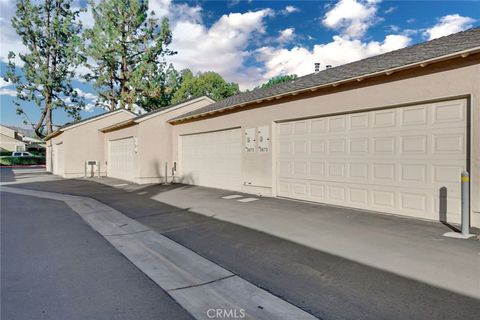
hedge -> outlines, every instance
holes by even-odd
[[[0,166],[22,165],[44,165],[46,161],[45,162],[45,157],[30,156],[26,157],[1,156],[0,157]]]

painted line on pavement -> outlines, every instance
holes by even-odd
[[[252,202],[260,199],[256,198],[244,198],[246,199],[241,199],[237,200],[237,201],[245,203]]]
[[[228,200],[232,199],[241,198],[244,196],[240,195],[229,195],[227,196],[223,196],[222,199],[226,199]]]
[[[15,188],[1,186],[0,191],[56,200],[63,201],[82,217],[90,226],[98,232],[128,259],[163,289],[196,319],[211,319],[212,314],[220,310],[226,314],[238,314],[243,319],[288,320],[292,319],[301,320],[309,320],[317,318],[303,310],[260,288],[172,240],[152,230],[112,208],[96,200],[90,198],[40,191]]]

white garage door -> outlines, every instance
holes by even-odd
[[[319,118],[278,124],[277,141],[277,195],[285,197],[411,216],[437,220],[447,217],[448,221],[460,222],[460,173],[466,168],[467,158],[466,100],[461,100],[453,101]]]
[[[134,138],[127,138],[125,139],[115,140],[109,141],[109,150],[108,171],[108,175],[115,178],[132,181],[134,177],[134,174],[136,166],[136,160]]]
[[[64,160],[63,143],[58,143],[60,144],[55,144],[53,147],[53,153],[52,157],[53,161],[53,173],[59,175],[63,175],[64,173]]]
[[[228,130],[206,133],[182,136],[181,140],[182,148],[181,154],[182,160],[182,179],[184,183],[216,188],[239,191],[241,188],[241,133],[240,129]]]

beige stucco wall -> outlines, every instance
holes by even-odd
[[[181,175],[181,164],[179,160],[179,142],[181,135],[231,128],[240,126],[242,130],[266,125],[270,126],[270,135],[273,142],[275,135],[275,122],[356,111],[407,105],[430,101],[466,97],[470,100],[471,114],[471,139],[470,143],[471,157],[471,193],[472,225],[480,227],[480,73],[479,54],[464,58],[460,58],[455,61],[433,65],[409,71],[400,72],[377,80],[366,80],[350,85],[343,85],[327,90],[323,90],[290,98],[259,104],[258,107],[210,118],[176,125],[173,128],[173,160],[178,162]],[[275,159],[271,156],[276,152],[272,150],[268,154],[252,153],[242,153],[242,174],[244,183],[252,183],[242,186],[243,191],[249,193],[260,193],[267,196],[275,195],[273,170]]]
[[[52,159],[52,155],[53,149],[55,145],[63,143],[63,135],[59,135],[52,138],[46,141],[46,170],[49,172],[63,176],[63,172],[54,172],[53,164]]]
[[[104,141],[105,159],[108,159],[108,141],[131,137],[136,138],[137,144],[137,167],[135,171],[134,182],[139,184],[165,182],[165,162],[168,166],[168,176],[170,181],[173,162],[172,145],[172,125],[167,122],[167,120],[197,109],[212,103],[213,101],[207,98],[199,98],[171,108],[147,118],[132,126],[105,133]]]
[[[52,172],[53,174],[52,161],[51,157],[52,155],[52,139],[46,141],[46,171],[48,172]]]
[[[25,151],[26,149],[26,145],[25,143],[14,138],[10,136],[0,133],[0,148],[9,151],[17,151],[17,147],[20,147],[24,149],[18,151]]]
[[[125,112],[119,112],[110,114],[104,117],[100,117],[91,121],[87,122],[68,128],[58,136],[51,138],[47,144],[47,168],[51,169],[51,147],[56,144],[63,142],[63,146],[64,164],[63,163],[64,173],[53,172],[67,178],[83,177],[85,174],[85,161],[92,160],[100,161],[100,175],[106,175],[105,165],[104,140],[103,134],[99,129],[133,118],[135,115]]]
[[[0,125],[0,134],[13,138],[15,138],[15,132],[14,130],[9,128],[2,125]]]
[[[17,134],[15,130],[9,128],[2,125],[0,125],[0,148],[9,151],[17,151],[17,147],[20,147],[24,149],[18,151],[25,151],[26,143],[24,143],[21,139],[21,135]]]

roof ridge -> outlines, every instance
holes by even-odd
[[[376,55],[371,56],[358,60],[353,61],[343,64],[327,69],[322,70],[318,72],[314,72],[298,77],[294,79],[273,85],[268,88],[283,85],[287,83],[293,83],[303,78],[314,76],[319,74],[328,70],[330,72],[338,68],[343,67],[362,62],[372,59],[397,53],[397,55],[399,51],[405,51],[413,49],[420,46],[424,46],[440,40],[444,41],[447,37],[459,36],[460,34],[480,30],[480,27],[473,27],[456,33],[444,36],[423,42],[418,43],[405,47],[386,52]],[[263,89],[269,89],[267,88],[257,88],[247,92],[251,92]],[[239,93],[238,95],[243,93]]]
[[[125,108],[119,108],[117,109],[111,110],[100,114],[85,118],[78,121],[74,121],[63,125],[58,128],[57,131],[63,129],[67,128],[71,126],[79,124],[86,121],[90,120],[106,115],[119,111],[126,111],[132,113],[133,115],[137,115],[134,112]]]
[[[218,102],[207,94],[201,94],[203,95],[199,95],[182,100],[176,103],[172,104],[153,110],[140,115],[137,115],[134,119],[134,120],[142,118],[171,108],[179,105],[185,103],[204,97],[211,99],[214,103]]]
[[[192,111],[171,119],[171,120],[178,120],[202,114],[214,112],[222,109],[234,106],[247,104],[253,101],[266,98],[273,97],[291,92],[305,90],[311,88],[325,85],[380,72],[405,66],[475,48],[480,46],[480,27],[475,27],[467,30],[446,36],[419,43],[413,45],[366,58],[320,71],[320,72],[308,74],[289,81],[278,84],[265,88],[260,88],[250,91],[244,92],[234,95],[202,108]]]

